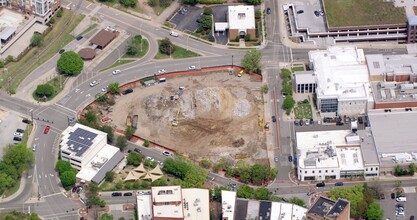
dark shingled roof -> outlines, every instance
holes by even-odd
[[[88,48],[84,48],[82,49],[78,52],[78,53],[84,61],[85,60],[89,60],[93,59],[96,55],[96,53],[94,49]]]
[[[331,217],[337,217],[345,208],[349,203],[348,201],[344,200],[339,198],[336,202],[331,210],[329,211],[327,215]]]
[[[335,203],[335,202],[329,199],[322,197],[320,197],[308,211],[308,213],[311,213],[318,216],[324,217],[332,208]]]
[[[116,33],[109,31],[105,31],[107,30],[103,29],[95,35],[90,41],[90,43],[97,45],[103,48],[109,44],[116,36]]]

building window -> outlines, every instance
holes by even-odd
[[[368,171],[368,168],[366,168],[366,171]]]
[[[325,173],[328,173],[328,170],[325,170]]]
[[[334,171],[335,170],[331,170],[332,174]]]
[[[313,169],[312,173],[314,174],[315,172]]]
[[[373,168],[371,168],[371,171],[373,171]]]
[[[321,170],[319,170],[319,173],[321,173]]]
[[[305,174],[307,174],[307,171],[305,171]]]
[[[376,166],[375,170],[377,171],[378,169]]]
[[[321,99],[320,102],[320,111],[323,112],[337,112],[338,108],[338,100],[336,99]]]

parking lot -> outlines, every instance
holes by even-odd
[[[318,10],[323,10],[322,5],[321,5],[319,0],[307,0],[305,1],[294,1],[295,10],[294,15],[295,13],[295,18],[297,21],[299,29],[300,28],[308,28],[310,32],[326,32],[325,15],[322,15],[316,16],[314,12]]]
[[[414,193],[405,193],[405,194],[407,201],[405,202],[396,202],[396,200],[395,199],[391,199],[391,195],[390,197],[391,192],[387,192],[385,195],[386,200],[379,200],[376,202],[380,203],[381,207],[384,211],[384,218],[382,219],[391,219],[389,220],[398,219],[402,219],[409,220],[411,216],[417,216],[417,195],[414,191]],[[403,204],[404,206],[404,210],[405,216],[396,216],[396,213],[395,208],[396,204]]]
[[[14,134],[18,128],[25,130],[26,130],[26,124],[22,123],[22,118],[13,112],[11,112],[5,111],[0,109],[0,158],[2,158],[3,154],[3,148],[4,148],[9,144],[16,142],[17,141],[13,141],[14,135]]]
[[[192,6],[188,7],[184,7],[186,8],[186,12],[181,13],[181,8],[170,20],[171,23],[175,24],[175,28],[178,30],[186,32],[187,31],[191,32],[195,32],[200,24],[197,21],[200,17],[203,12],[203,8],[195,7],[196,6]]]
[[[228,20],[227,16],[228,12],[228,6],[226,5],[217,5],[219,6],[214,6],[212,7],[213,11],[213,23],[218,22],[227,22]],[[226,45],[228,42],[228,32],[226,31],[224,32],[217,32],[214,34],[215,40],[216,38],[216,43]]]

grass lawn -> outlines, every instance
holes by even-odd
[[[32,130],[33,125],[29,124],[28,124],[24,133],[23,138],[22,136],[22,141],[20,142],[27,144],[28,139],[30,134]]]
[[[149,49],[149,43],[146,39],[142,39],[142,44],[141,46],[140,42],[136,42],[138,43],[132,42],[138,49],[138,53],[135,55],[133,55],[133,56],[126,53],[121,57],[124,58],[143,58],[141,57],[145,56]]]
[[[296,66],[292,68],[292,72],[300,71],[304,71],[304,69],[305,71],[304,66]]]
[[[104,69],[100,70],[100,72],[110,69],[111,69],[118,66],[126,64],[132,62],[137,61],[133,59],[125,59],[127,60],[121,59],[123,60],[118,60],[110,66]]]
[[[324,4],[325,8],[326,16],[330,27],[357,26],[371,25],[394,24],[405,24],[407,19],[404,7],[395,8],[393,2],[385,2],[381,0],[324,0]]]
[[[18,179],[13,187],[8,189],[4,191],[3,196],[4,197],[8,197],[12,195],[17,192],[20,186],[20,179]]]
[[[179,59],[195,57],[201,56],[201,55],[197,53],[190,50],[187,50],[183,48],[176,45],[174,45],[175,47],[175,51],[171,56],[174,59]],[[171,57],[168,55],[160,53],[158,49],[158,52],[154,59],[166,59]],[[158,40],[158,45],[160,44],[160,40]]]
[[[312,117],[312,112],[311,105],[309,104],[299,104],[294,109],[296,119],[311,119]]]
[[[99,24],[95,23],[91,25],[87,28],[87,29],[80,33],[80,35],[82,35],[86,34],[98,26],[98,25]]]
[[[76,15],[72,12],[68,10],[64,10],[62,18],[56,18],[56,23],[54,27],[43,39],[44,45],[39,48],[32,48],[22,59],[17,62],[12,63],[7,66],[8,70],[8,74],[4,74],[3,78],[6,79],[10,76],[14,76],[11,89],[13,94],[18,86],[23,80],[28,75],[35,69],[55,55],[61,48],[73,40],[74,40],[74,37],[70,35],[71,31],[76,27],[85,16],[86,15]],[[0,81],[0,86],[5,86],[3,85],[7,83],[7,80]]]
[[[48,101],[53,99],[56,95],[60,93],[64,87],[64,85],[66,77],[61,75],[58,75],[46,83],[52,86],[54,91],[52,95],[47,99]],[[39,101],[39,97],[35,95],[35,90],[32,95],[35,100]],[[62,86],[59,85],[62,84]]]

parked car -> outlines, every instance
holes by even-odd
[[[121,72],[121,70],[119,69],[117,69],[113,71],[112,74],[115,75],[122,73]]]
[[[46,126],[45,126],[44,130],[44,134],[48,134],[50,129],[50,126],[48,125]]]
[[[107,92],[108,90],[108,86],[101,89],[102,92]]]
[[[391,199],[395,199],[396,197],[395,193],[391,193]]]
[[[304,123],[303,120],[300,120],[299,123],[300,126],[303,126]]]
[[[37,145],[35,143],[32,147],[32,151],[36,151]]]
[[[410,216],[410,220],[414,220],[416,218],[414,216]]]
[[[380,194],[380,199],[383,200],[385,200],[385,194],[383,193]]]
[[[337,182],[336,181],[335,186],[343,186],[344,185],[343,182]]]
[[[237,184],[235,183],[230,182],[229,181],[228,186],[232,188],[236,188],[237,186]]]
[[[165,69],[160,69],[159,71],[158,69],[158,74],[162,74],[167,72],[166,71]]]
[[[277,156],[275,156],[274,161],[277,162],[279,161],[279,157]]]
[[[315,16],[318,17],[320,16],[320,12],[318,11],[314,11]]]
[[[24,133],[25,130],[21,129],[16,129],[16,132],[23,133]]]
[[[63,54],[65,51],[65,49],[60,49],[59,52],[59,54]]]
[[[291,155],[289,156],[288,157],[288,161],[291,162],[293,161],[293,159]]]
[[[272,122],[276,122],[276,116],[272,116]]]
[[[133,92],[133,89],[130,88],[122,92],[123,95],[126,95]]]
[[[153,163],[154,160],[155,159],[149,156],[145,159],[152,161]]]
[[[21,141],[23,140],[19,137],[14,137],[13,140],[16,141]]]
[[[189,66],[188,69],[188,70],[192,70],[196,69],[196,66],[192,65],[193,66]]]
[[[131,150],[126,151],[129,153],[130,153],[133,151]]]
[[[130,192],[127,192],[122,195],[124,196],[130,196],[134,195]]]
[[[407,200],[405,196],[400,196],[396,198],[396,201],[399,202],[406,202]]]
[[[303,10],[299,10],[295,13],[300,14],[304,13],[304,11]]]
[[[305,122],[306,127],[307,126],[310,125],[310,120],[306,119]]]
[[[23,119],[22,122],[27,124],[31,124],[31,121],[27,119]]]
[[[174,37],[178,37],[180,35],[176,32],[172,31],[171,30],[170,35]]]
[[[162,154],[165,156],[171,156],[171,153],[167,151],[163,151]]]
[[[267,14],[271,14],[271,9],[269,8],[267,8],[266,12]]]
[[[362,117],[358,117],[358,122],[359,124],[363,124],[363,118]]]
[[[313,194],[315,192],[309,191],[307,192],[307,196],[309,196]]]
[[[316,187],[325,187],[325,183],[323,182],[319,183],[318,184],[317,182]]]
[[[78,41],[84,38],[82,37],[84,36],[77,36],[76,39]]]
[[[16,137],[18,137],[22,138],[23,136],[23,134],[19,132],[15,132],[14,135]]]
[[[138,148],[134,148],[134,151],[138,153],[142,153],[142,151]]]
[[[99,82],[95,80],[94,81],[90,83],[90,87],[93,87],[99,84]]]
[[[112,195],[113,197],[117,197],[122,196],[122,193],[120,192],[113,192]]]

